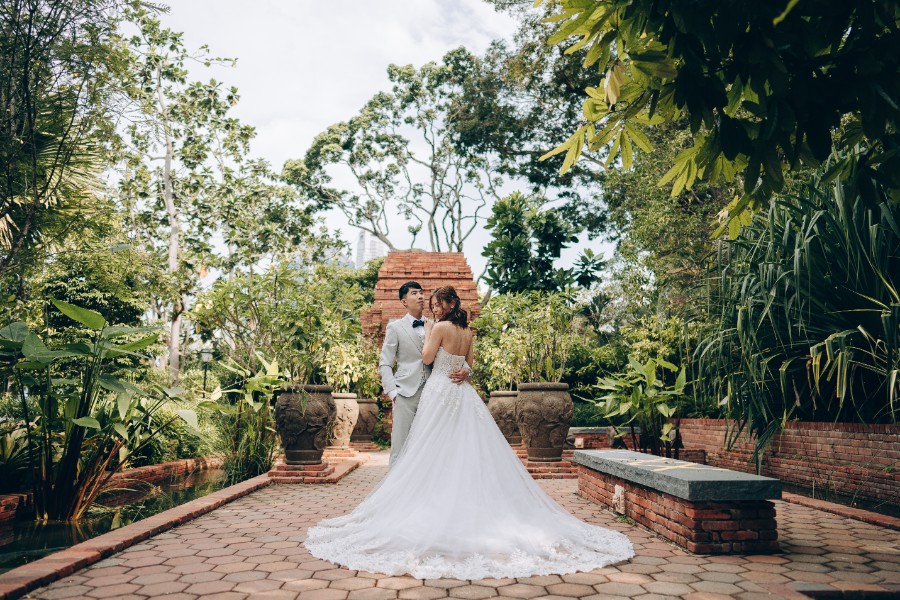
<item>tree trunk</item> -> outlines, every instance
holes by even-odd
[[[174,150],[172,141],[170,124],[161,81],[161,73],[157,69],[157,90],[165,140],[165,156],[163,170],[163,189],[164,201],[170,228],[168,244],[168,260],[167,271],[174,276],[178,271],[181,251],[180,244],[180,228],[178,207],[175,202],[173,186],[173,170]],[[180,349],[181,321],[184,308],[184,295],[182,291],[178,290],[174,299],[170,321],[171,328],[168,342],[169,364],[169,379],[172,384],[177,383],[180,377]]]

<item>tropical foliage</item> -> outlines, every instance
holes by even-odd
[[[659,185],[670,184],[673,197],[699,180],[730,181],[739,173],[743,180],[743,195],[728,206],[732,219],[748,208],[761,205],[784,188],[784,170],[818,166],[831,155],[835,131],[846,118],[844,147],[862,143],[863,151],[842,157],[846,165],[855,164],[866,182],[863,192],[867,201],[898,199],[900,160],[896,152],[900,81],[896,76],[900,59],[894,50],[898,33],[898,7],[894,2],[848,3],[825,10],[823,3],[744,3],[736,0],[705,5],[607,0],[561,0],[549,20],[558,25],[548,42],[556,45],[577,37],[565,52],[584,51],[583,66],[603,74],[596,86],[585,88],[584,122],[567,141],[545,156],[565,153],[561,169],[568,170],[586,147],[592,151],[611,145],[605,165],[610,168],[617,156],[628,170],[637,151],[650,152],[653,146],[639,126],[688,118],[695,143],[680,154]]]
[[[191,315],[208,336],[218,335],[222,341],[222,351],[231,360],[253,374],[258,370],[258,354],[274,358],[293,380],[312,383],[325,382],[329,370],[336,381],[343,367],[339,365],[341,352],[361,356],[361,346],[351,350],[344,345],[357,343],[360,337],[358,314],[363,305],[361,292],[344,270],[323,265],[313,266],[297,262],[285,262],[273,265],[263,273],[240,275],[217,281],[209,291],[199,295]]]
[[[870,204],[851,183],[839,180],[831,184],[815,179],[798,196],[781,198],[749,224],[739,238],[723,245],[718,264],[715,301],[716,329],[699,348],[708,398],[723,403],[729,414],[746,420],[762,445],[781,424],[790,419],[829,421],[896,422],[900,411],[900,204]]]
[[[643,364],[630,356],[627,370],[601,379],[596,388],[604,394],[596,401],[607,418],[623,430],[617,432],[617,437],[628,435],[632,437],[632,447],[661,456],[664,448],[666,456],[670,456],[677,434],[677,427],[670,421],[678,412],[678,397],[683,394],[686,382],[686,372],[668,361],[649,359]],[[674,376],[674,383],[666,383],[667,375],[670,382]]]
[[[13,1],[0,5],[0,78],[3,88],[0,101],[0,187],[0,276],[15,272],[40,259],[42,250],[88,222],[82,212],[90,209],[95,199],[103,166],[104,145],[101,140],[109,131],[106,110],[109,80],[119,74],[120,57],[112,43],[118,26],[120,3],[116,0],[51,0],[36,2]]]
[[[563,293],[531,292],[527,293],[499,295],[493,298],[473,325],[478,333],[475,350],[478,358],[475,370],[483,385],[490,389],[507,389],[520,382],[560,381],[565,373],[575,334],[582,325],[575,317],[575,311],[569,296]]]
[[[110,324],[97,312],[54,300],[53,305],[64,315],[88,329],[86,340],[51,348],[23,322],[12,323],[0,330],[0,354],[3,369],[11,374],[22,405],[28,440],[29,473],[32,477],[36,512],[39,519],[79,519],[118,469],[127,464],[130,455],[138,451],[170,424],[155,422],[153,417],[163,406],[174,402],[179,392],[159,387],[148,389],[134,385],[125,377],[131,369],[110,369],[112,359],[125,355],[142,356],[138,353],[156,341],[158,334],[141,328]],[[196,428],[196,415],[191,410],[180,410],[170,421],[181,418]],[[33,415],[28,408],[30,397],[37,410]]]
[[[344,268],[346,245],[322,223],[328,210],[396,248],[400,237],[435,250],[473,252],[482,227],[489,237],[477,250],[486,259],[473,381],[485,392],[533,381],[564,381],[574,390],[579,424],[635,425],[647,450],[661,453],[681,416],[727,416],[762,447],[788,419],[896,423],[900,404],[900,268],[897,41],[900,16],[895,2],[673,3],[613,0],[489,0],[520,23],[514,36],[477,53],[459,47],[430,64],[389,66],[389,87],[322,132],[280,169],[252,154],[255,129],[235,116],[241,93],[206,70],[235,64],[166,27],[161,6],[113,0],[11,0],[0,9],[0,207],[0,478],[32,486],[39,519],[77,519],[85,514],[115,470],[186,455],[220,453],[230,482],[269,470],[279,442],[272,428],[272,399],[284,382],[314,382],[373,398],[380,390],[376,346],[362,336],[359,310],[373,303],[379,260],[359,270]],[[598,237],[615,249],[608,257],[593,246],[573,255]]]
[[[258,354],[258,371],[251,371],[236,365],[223,365],[238,377],[235,386],[226,390],[217,389],[211,396],[210,400],[199,404],[203,408],[211,410],[219,432],[216,449],[222,454],[226,481],[233,484],[268,472],[272,467],[278,443],[274,425],[273,403],[275,394],[287,380],[275,360],[270,362]]]
[[[487,258],[485,281],[495,290],[501,293],[515,293],[531,290],[562,291],[577,285],[588,286],[597,279],[604,262],[590,250],[585,250],[573,268],[556,267],[553,263],[560,258],[561,251],[578,240],[577,235],[583,228],[570,222],[560,209],[542,207],[542,202],[516,192],[496,202],[492,208],[492,213],[485,223],[485,229],[491,231],[492,239],[484,248],[481,254]]]

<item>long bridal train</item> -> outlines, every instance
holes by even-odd
[[[634,550],[626,535],[581,522],[556,504],[529,475],[495,423],[480,397],[468,383],[456,385],[447,376],[466,361],[440,348],[431,375],[422,392],[419,408],[406,443],[384,480],[352,513],[320,522],[308,532],[306,545],[313,556],[353,569],[396,575],[408,573],[422,579],[441,578],[471,579],[517,577],[587,571],[631,558]]]

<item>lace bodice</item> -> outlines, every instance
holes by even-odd
[[[466,357],[449,353],[441,346],[437,352],[433,365],[432,376],[438,374],[448,376],[453,371],[458,369],[467,367]]]

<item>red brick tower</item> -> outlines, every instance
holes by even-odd
[[[429,252],[418,250],[390,251],[378,273],[373,305],[363,310],[361,316],[364,335],[374,340],[380,345],[388,322],[403,316],[407,312],[399,301],[398,290],[403,283],[411,280],[419,282],[423,287],[427,298],[435,288],[445,285],[452,285],[459,295],[464,309],[468,311],[472,320],[480,313],[477,288],[470,268],[463,254],[455,252]]]

